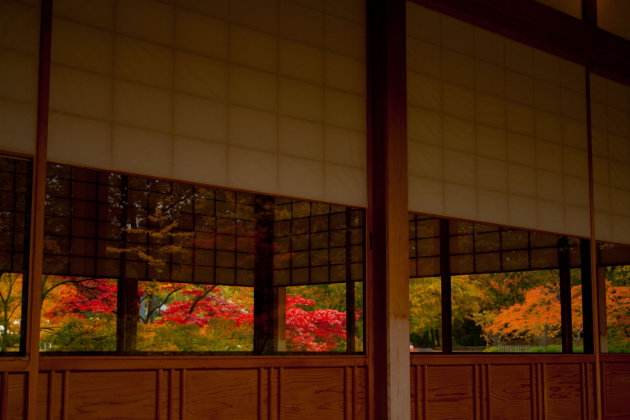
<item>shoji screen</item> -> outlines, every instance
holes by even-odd
[[[143,0],[55,0],[54,7],[49,158],[54,161],[284,195],[366,206],[365,40],[364,5],[362,0],[338,1],[181,0],[174,2]]]
[[[412,211],[584,236],[589,235],[589,209],[585,81],[585,68],[546,53],[408,2],[407,13],[409,204]]]
[[[612,241],[630,244],[630,87],[591,73],[591,112],[594,190],[595,222],[595,232],[597,240]]]
[[[36,0],[31,1],[3,0],[0,3],[0,151],[18,152],[32,154],[35,150],[36,122],[36,109],[38,85],[38,60],[40,16],[40,2]]]

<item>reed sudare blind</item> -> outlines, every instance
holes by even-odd
[[[595,234],[597,240],[616,242],[630,244],[630,86],[590,73],[592,143],[593,165],[595,224]]]
[[[40,0],[31,1],[3,0],[0,4],[0,151],[33,154],[35,150],[36,128],[36,108],[38,92],[38,65],[39,43],[40,13]]]
[[[412,211],[581,236],[589,236],[589,207],[585,75],[584,67],[407,1],[407,71],[409,207]]]
[[[55,0],[53,21],[49,155],[51,161],[301,198],[365,206],[367,201],[365,87],[365,8],[363,0],[313,2],[241,0],[164,2],[149,0],[89,1]]]

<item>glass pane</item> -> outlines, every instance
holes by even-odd
[[[24,323],[23,302],[26,297],[23,285],[26,281],[29,248],[31,183],[32,179],[32,166],[30,161],[0,156],[0,355],[15,353],[22,351],[24,338],[22,332],[22,327]]]
[[[586,244],[580,239],[558,235],[470,222],[411,214],[409,219],[410,249],[410,336],[412,351],[422,347],[425,351],[440,348],[460,352],[562,352],[561,283],[566,286],[567,299],[572,301],[572,335],[575,351],[583,352],[583,320],[581,296],[581,252]],[[442,300],[451,301],[450,327],[443,324],[442,314],[447,311],[442,306]],[[450,290],[440,290],[443,281],[450,282]],[[448,264],[444,257],[443,252],[448,252]]]
[[[245,287],[188,284],[182,283],[140,282],[139,289],[138,339],[137,351],[189,352],[212,351],[216,352],[239,351],[253,351],[253,288]]]
[[[117,280],[111,279],[94,279],[74,277],[66,277],[49,275],[43,277],[42,290],[42,302],[40,332],[40,351],[86,351],[90,352],[107,351],[114,351],[116,347]]]
[[[44,296],[43,304],[47,309],[42,318],[42,351],[113,351],[126,354],[142,352],[245,352],[267,354],[282,351],[362,351],[362,294],[356,299],[364,278],[364,209],[272,197],[51,164],[48,168],[45,225],[44,279],[50,289]],[[344,325],[335,325],[334,338],[317,337],[307,345],[282,345],[283,332],[314,315],[340,316]],[[306,318],[297,318],[288,326],[283,313],[285,287],[302,287],[318,297],[311,306],[311,297],[298,305],[292,297],[291,308],[304,311]],[[106,307],[91,297],[86,287],[113,287],[113,298]],[[345,323],[347,302],[356,310],[351,322]],[[351,346],[345,341],[348,333],[353,336]],[[86,301],[86,306],[78,306],[77,301]],[[320,296],[315,290],[328,290]],[[337,308],[338,299],[345,306]],[[352,291],[346,297],[346,286]]]
[[[292,286],[286,288],[286,351],[339,351],[343,352],[347,350],[347,339],[346,284],[332,284],[327,285]],[[359,314],[355,309],[355,323]]]
[[[598,243],[598,280],[600,288],[605,287],[606,326],[607,340],[603,342],[602,351],[612,353],[630,353],[630,246],[610,243]]]
[[[560,292],[558,270],[534,270],[536,271],[494,273],[459,276],[453,276],[451,280],[453,313],[453,351],[494,352],[561,352]]]
[[[572,320],[572,345],[573,353],[584,353],[584,323],[582,287],[581,269],[571,269],[571,298]]]
[[[442,351],[442,319],[441,296],[441,281],[440,277],[425,277],[423,278],[415,278],[410,280],[410,350],[416,352],[437,352]]]

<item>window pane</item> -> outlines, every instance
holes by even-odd
[[[347,351],[347,339],[346,284],[332,284],[328,285],[294,286],[286,288],[286,351]],[[354,323],[359,318],[359,312],[355,309]]]
[[[560,332],[561,327],[560,294],[558,270],[536,270],[530,271],[478,274],[466,276],[453,276],[451,280],[453,312],[453,351],[513,352],[562,352]]]
[[[50,275],[43,277],[42,291],[43,295],[40,329],[40,351],[114,351],[116,347],[117,282],[113,279],[95,279],[76,277],[66,277]]]
[[[44,267],[45,279],[66,279],[48,282],[51,291],[44,296],[43,305],[50,308],[42,319],[42,349],[52,351],[114,351],[127,354],[138,352],[250,352],[258,354],[282,351],[357,351],[356,336],[362,342],[362,294],[357,301],[357,289],[364,279],[364,213],[362,209],[302,201],[76,168],[60,165],[48,165]],[[314,341],[312,346],[289,348],[282,344],[289,319],[281,316],[286,288],[299,286],[314,290],[325,289],[330,291],[312,305],[304,303],[294,307],[304,310],[311,317],[314,309],[338,310],[343,316],[343,325],[335,333],[339,342]],[[90,302],[87,308],[75,309],[77,299],[88,300],[84,289],[87,284],[112,285],[114,292],[110,307],[102,307],[98,301]],[[81,333],[81,340],[57,337],[69,330],[70,316],[60,317],[62,313],[73,314],[72,329]],[[111,339],[88,323],[107,323]],[[346,306],[356,315],[346,327]],[[348,333],[353,335],[354,346],[345,342]],[[337,300],[332,300],[332,290],[341,290]]]
[[[410,280],[410,347],[411,351],[420,352],[427,352],[442,351],[442,319],[441,296],[441,279],[438,277],[426,277],[422,278],[414,278]]]
[[[0,315],[0,354],[7,354],[19,352],[23,349],[23,340],[22,327],[24,323],[23,302],[26,297],[23,286],[27,278],[29,245],[31,185],[32,177],[32,166],[30,161],[0,156]]]
[[[605,294],[607,345],[601,350],[611,353],[630,353],[630,246],[608,243],[598,243],[598,280],[605,290]]]
[[[253,288],[246,287],[154,282],[140,282],[139,288],[140,302],[138,321],[138,351],[183,351],[188,352],[211,351],[219,352],[236,351],[253,351]]]
[[[568,326],[573,343],[567,351],[583,352],[583,317],[581,293],[581,252],[589,246],[584,240],[558,235],[449,219],[444,219],[412,214],[410,218],[410,331],[412,348],[436,349],[441,347],[445,352],[562,352],[562,322]],[[561,302],[563,296],[570,306],[573,320],[562,320]],[[448,308],[442,305],[450,300],[450,320],[443,320]]]

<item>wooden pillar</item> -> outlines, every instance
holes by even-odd
[[[39,62],[36,144],[35,155],[33,167],[33,186],[32,193],[29,268],[27,292],[27,315],[25,353],[29,368],[27,386],[26,414],[25,418],[29,420],[37,418],[37,398],[39,371],[39,346],[41,299],[41,290],[43,263],[44,237],[44,212],[45,208],[48,120],[50,89],[51,39],[52,29],[52,0],[42,0],[41,11]]]
[[[254,354],[271,354],[276,350],[277,322],[277,316],[278,308],[276,291],[273,287],[273,251],[274,229],[274,199],[268,196],[256,195],[255,200],[256,227],[255,264],[254,311]]]
[[[440,262],[441,284],[442,329],[442,336],[441,341],[443,353],[452,353],[452,294],[451,285],[450,262],[450,232],[448,219],[440,219],[439,223],[440,245]]]
[[[567,237],[561,237],[558,241],[558,258],[560,291],[561,313],[561,325],[562,353],[572,353],[572,324],[571,301],[571,279],[569,255],[569,245]]]
[[[601,313],[598,302],[600,294],[598,288],[597,249],[595,231],[594,183],[593,170],[593,147],[591,113],[590,78],[590,66],[586,65],[585,79],[587,116],[587,148],[589,187],[589,206],[590,228],[590,256],[591,276],[591,300],[593,325],[593,349],[595,372],[595,419],[603,419],[602,392],[602,382],[600,364],[600,333],[599,324],[601,321]]]
[[[407,184],[405,25],[405,0],[367,0],[368,99],[368,175],[369,190],[368,227],[370,248],[368,262],[368,351],[370,367],[369,384],[370,400],[369,419],[410,419],[409,297],[409,249]]]
[[[591,354],[594,350],[593,341],[594,343],[593,330],[593,301],[591,279],[591,270],[592,270],[590,258],[590,241],[585,239],[580,239],[580,246],[581,276],[583,318],[583,348],[585,354]]]

